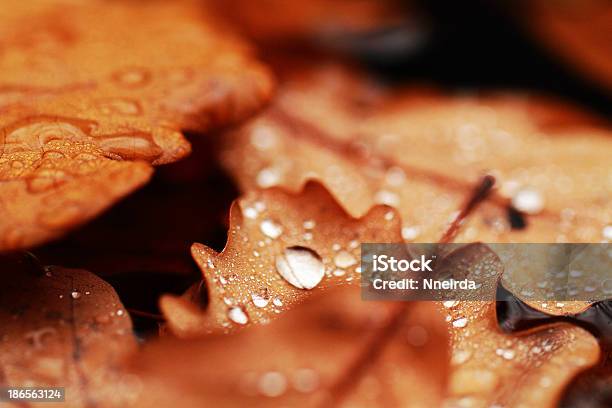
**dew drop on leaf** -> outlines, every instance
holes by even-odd
[[[263,374],[260,378],[258,382],[258,388],[260,393],[265,396],[270,397],[277,397],[281,395],[286,391],[287,387],[287,380],[285,376],[281,373],[276,371],[271,371]]]
[[[529,188],[519,190],[513,197],[512,200],[512,205],[518,210],[527,214],[536,214],[542,211],[544,207],[544,199],[540,192],[536,190]]]
[[[312,250],[304,247],[294,246],[285,249],[281,255],[277,256],[276,261],[276,267],[277,271],[287,282],[296,287],[302,289],[311,289],[317,286],[323,278],[324,274],[324,266],[320,256]]]
[[[253,304],[257,307],[262,308],[267,306],[269,302],[269,297],[264,293],[252,293],[251,296]]]
[[[312,369],[306,368],[302,368],[297,370],[296,370],[292,376],[292,384],[293,388],[299,392],[304,393],[309,393],[314,391],[318,388],[319,384],[319,377],[316,371]]]
[[[357,262],[354,256],[350,253],[346,251],[341,251],[335,255],[334,260],[335,265],[339,268],[347,268],[356,264]]]
[[[282,228],[279,224],[274,221],[269,219],[266,219],[261,222],[260,227],[261,232],[268,237],[274,239],[278,238],[282,233]]]
[[[467,318],[463,317],[461,318],[459,318],[453,321],[452,325],[456,328],[463,328],[467,326],[468,320]]]
[[[240,307],[236,306],[237,307],[233,307],[228,310],[228,318],[233,322],[237,324],[244,325],[248,323],[248,317],[245,311]]]

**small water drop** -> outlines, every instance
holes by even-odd
[[[471,351],[467,350],[458,350],[453,353],[452,357],[451,362],[454,365],[460,365],[466,362],[470,359],[472,355]]]
[[[354,256],[350,253],[346,251],[340,251],[335,255],[334,260],[335,265],[339,268],[347,268],[356,264],[358,262],[357,261]]]
[[[306,220],[305,222],[304,220],[303,227],[305,229],[313,229],[316,225],[315,221],[313,220]]]
[[[303,368],[296,370],[292,376],[292,382],[293,388],[299,392],[304,393],[309,393],[315,391],[319,386],[319,377],[316,371],[312,369],[306,368]]]
[[[407,241],[411,241],[417,238],[420,234],[420,228],[417,226],[404,226],[401,231],[402,238]]]
[[[71,297],[74,299],[77,299],[81,297],[81,293],[75,290],[74,289],[71,293]]]
[[[266,292],[268,291],[264,291],[261,293],[255,293],[251,294],[252,301],[255,306],[261,308],[263,308],[267,306],[269,302],[269,298]]]
[[[544,199],[541,193],[534,189],[528,188],[519,190],[513,197],[512,200],[512,205],[518,210],[527,214],[536,214],[542,211],[544,207]]]
[[[310,249],[303,247],[295,246],[286,248],[281,255],[277,256],[275,264],[278,272],[285,280],[294,286],[301,289],[311,289],[315,287],[320,283],[324,276],[324,266],[320,257],[317,253]]]
[[[602,235],[605,240],[612,241],[612,225],[607,225],[603,227],[602,231]]]
[[[281,226],[277,223],[270,219],[266,219],[261,222],[260,227],[261,232],[265,235],[273,239],[278,238],[282,234],[283,230]]]
[[[244,325],[248,323],[249,319],[246,313],[242,308],[243,307],[235,306],[237,307],[233,307],[228,310],[228,318],[235,323],[240,325]]]
[[[283,304],[282,300],[278,298],[276,298],[273,300],[273,304],[278,307],[281,307]]]
[[[391,191],[385,190],[380,190],[375,194],[374,201],[378,204],[382,204],[391,206],[398,207],[400,203],[400,197],[395,193]]]
[[[446,308],[452,308],[456,306],[459,302],[456,300],[448,300],[443,302],[443,306]]]
[[[258,214],[258,211],[253,207],[248,206],[243,208],[242,209],[242,213],[246,218],[253,219],[257,218]]]
[[[258,382],[258,388],[260,393],[265,396],[270,397],[277,397],[281,395],[286,391],[287,387],[287,380],[283,374],[279,372],[275,371],[271,371],[263,374],[260,378]]]
[[[280,173],[277,169],[273,168],[264,168],[257,174],[256,179],[258,186],[265,188],[273,186],[277,184],[280,180]]]
[[[583,272],[579,270],[571,270],[569,273],[570,277],[577,278],[582,276],[583,274]]]
[[[460,318],[459,318],[453,321],[452,325],[456,328],[462,328],[466,327],[468,323],[468,319],[464,317]]]

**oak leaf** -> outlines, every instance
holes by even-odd
[[[130,398],[130,377],[123,373],[123,359],[136,351],[136,340],[132,332],[132,324],[128,314],[112,287],[91,273],[83,270],[54,267],[42,267],[31,261],[10,259],[2,258],[3,276],[11,276],[0,286],[0,385],[14,387],[65,387],[66,402],[70,407],[115,405],[120,406]]]
[[[0,251],[28,247],[56,237],[99,213],[114,202],[146,182],[152,172],[146,163],[157,165],[175,161],[188,154],[190,149],[180,130],[203,132],[242,118],[258,109],[271,95],[272,81],[269,72],[254,60],[246,44],[217,26],[214,18],[189,3],[141,3],[95,1],[83,3],[43,0],[7,6],[0,13],[0,112],[0,185],[2,200],[0,207]],[[52,226],[38,219],[50,219]]]

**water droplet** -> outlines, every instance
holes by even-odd
[[[602,230],[602,234],[604,239],[610,241],[612,241],[612,225],[606,225]]]
[[[417,238],[420,234],[420,228],[417,226],[404,226],[401,231],[402,238],[407,241],[411,241]]]
[[[562,308],[566,305],[564,303],[560,302],[556,302],[555,306],[558,308]]]
[[[460,318],[459,318],[453,321],[452,325],[456,328],[462,328],[466,327],[468,323],[468,319],[464,317]]]
[[[250,142],[256,149],[261,151],[268,150],[274,147],[277,143],[278,138],[276,133],[271,126],[260,124],[256,124],[252,130],[250,137]]]
[[[347,268],[356,264],[358,262],[357,261],[354,256],[350,253],[346,251],[340,251],[335,255],[334,260],[335,265],[339,268]]]
[[[263,308],[267,306],[269,302],[269,298],[266,292],[268,291],[263,291],[263,293],[255,293],[251,294],[252,301],[255,306],[261,308]]]
[[[374,202],[379,204],[383,204],[395,207],[398,207],[400,203],[400,198],[396,193],[386,190],[380,190],[375,194],[374,198]]]
[[[119,316],[123,316],[124,314],[124,310],[120,309],[116,311],[116,315]]]
[[[258,382],[258,388],[261,394],[268,397],[277,397],[281,395],[286,391],[287,385],[287,380],[283,374],[279,372],[275,371],[271,371],[263,374],[260,378]]]
[[[518,210],[525,213],[530,214],[536,214],[542,211],[544,207],[544,199],[541,193],[534,189],[526,188],[520,190],[513,196],[512,201],[512,205]]]
[[[496,354],[507,360],[512,360],[515,356],[516,355],[515,351],[510,349],[505,349],[500,348],[496,349]]]
[[[398,186],[402,185],[405,181],[406,177],[405,172],[401,168],[397,167],[392,167],[387,170],[385,176],[385,180],[389,185]]]
[[[446,308],[452,308],[456,306],[459,302],[456,300],[448,300],[443,302],[443,306]]]
[[[344,270],[340,269],[337,269],[333,271],[333,275],[336,276],[341,277],[339,276],[344,276],[346,272]]]
[[[253,207],[245,207],[242,209],[242,213],[246,218],[253,219],[257,218],[258,214],[258,211]]]
[[[324,276],[324,266],[320,257],[317,253],[308,248],[295,246],[285,249],[282,255],[277,256],[276,261],[276,268],[279,274],[288,282],[294,286],[301,289],[311,289],[315,287],[320,283]]]
[[[81,297],[81,293],[75,290],[71,292],[71,296],[73,299],[77,299]]]
[[[426,344],[429,338],[429,334],[425,328],[419,325],[415,325],[408,328],[406,333],[406,337],[409,344],[416,347],[420,347]]]
[[[258,186],[265,188],[273,186],[279,183],[280,179],[280,173],[278,169],[272,168],[264,168],[257,174],[256,179]]]
[[[244,325],[248,323],[248,317],[246,313],[242,308],[243,307],[235,306],[237,307],[233,307],[228,310],[228,318],[235,323],[242,325]]]
[[[394,219],[395,215],[396,214],[392,211],[388,211],[384,216],[385,220],[390,221]]]
[[[278,298],[276,298],[273,300],[273,304],[278,307],[281,307],[283,304],[282,300]]]
[[[315,221],[313,220],[305,220],[303,224],[304,229],[313,229],[316,225]]]
[[[453,353],[451,363],[454,365],[460,365],[464,363],[470,359],[472,355],[471,351],[467,350],[458,350]]]
[[[271,219],[266,219],[261,222],[260,227],[261,232],[265,235],[273,239],[278,238],[282,233],[282,227]]]
[[[583,272],[579,270],[571,270],[569,273],[570,277],[577,278],[582,276],[583,274]]]
[[[292,377],[292,384],[293,388],[299,392],[304,393],[309,393],[315,391],[319,386],[319,377],[316,371],[312,369],[306,368],[302,368],[295,371]]]
[[[120,84],[127,87],[139,87],[145,85],[150,79],[150,74],[147,70],[140,68],[131,68],[121,71],[117,72],[112,75],[113,79]]]

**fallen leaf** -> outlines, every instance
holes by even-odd
[[[448,406],[488,407],[497,405],[515,407],[556,406],[567,384],[580,372],[596,364],[600,356],[600,349],[596,339],[584,329],[565,323],[545,324],[523,332],[509,334],[501,332],[496,315],[496,302],[474,301],[447,301],[440,303],[446,315],[451,336],[452,352],[451,362],[453,366],[449,388]],[[495,264],[498,278],[503,274],[503,264],[492,249],[482,244],[469,244],[449,255],[458,260],[447,259],[448,264],[456,262],[458,267],[451,270],[468,278],[476,276],[480,267]],[[482,288],[490,294],[482,294],[483,298],[494,298],[496,288]],[[466,259],[470,260],[466,268],[461,261]]]
[[[42,268],[31,259],[14,260],[3,257],[1,266],[6,277],[0,289],[0,382],[3,386],[18,387],[65,387],[66,402],[70,407],[117,405],[128,400],[132,391],[130,378],[121,371],[126,357],[137,350],[132,330],[131,320],[112,287],[91,273],[83,270],[48,267]]]
[[[2,199],[0,205],[0,251],[29,247],[57,237],[98,214],[114,202],[146,182],[152,172],[144,162],[156,165],[175,161],[188,154],[191,147],[179,131],[187,129],[202,132],[242,118],[258,109],[270,96],[272,82],[268,71],[254,60],[245,44],[215,26],[215,20],[189,4],[106,2],[76,3],[59,0],[30,2],[4,8],[0,13],[0,70],[2,77],[0,84],[0,188]]]
[[[150,344],[132,362],[129,372],[138,377],[145,386],[136,406],[164,406],[181,401],[181,406],[257,407],[262,406],[440,406],[445,390],[449,360],[446,327],[432,302],[412,303],[402,319],[394,323],[393,330],[381,336],[381,332],[389,323],[399,305],[391,302],[363,302],[356,288],[331,288],[310,298],[303,304],[268,325],[253,326],[234,334],[214,334],[198,340],[165,339],[161,342]]]
[[[310,289],[327,290],[344,282],[357,283],[360,278],[360,263],[359,246],[361,242],[400,242],[399,221],[396,212],[385,206],[375,207],[360,219],[355,219],[346,213],[319,183],[309,183],[300,194],[292,194],[279,189],[253,191],[235,203],[230,210],[230,228],[225,249],[220,254],[200,244],[193,244],[192,254],[203,273],[205,282],[195,287],[183,299],[171,296],[162,297],[160,306],[167,318],[169,328],[174,334],[184,337],[196,336],[206,332],[227,331],[254,324],[267,322],[281,312],[294,307],[308,296]],[[205,302],[206,310],[202,311],[198,305]]]
[[[316,68],[302,68],[286,74],[277,99],[270,109],[225,139],[220,158],[244,191],[277,185],[297,191],[307,178],[321,180],[352,216],[360,216],[376,203],[388,204],[397,208],[402,218],[404,239],[435,243],[468,190],[483,173],[493,174],[499,181],[499,190],[466,224],[457,238],[458,242],[598,242],[606,238],[606,228],[610,224],[611,202],[608,158],[612,152],[610,133],[600,121],[543,99],[511,94],[484,96],[449,97],[427,90],[388,90],[351,71],[332,65],[319,64]]]

